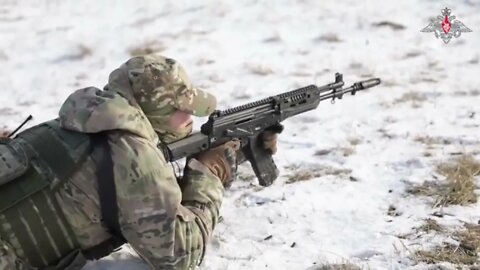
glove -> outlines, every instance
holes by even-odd
[[[272,155],[276,153],[277,151],[277,138],[278,136],[276,132],[269,130],[267,130],[263,132],[262,137],[263,146],[266,151]]]
[[[240,148],[240,141],[230,141],[222,145],[201,153],[194,157],[201,163],[207,167],[210,171],[220,179],[224,187],[226,188],[230,187],[236,173],[237,167],[237,152]]]
[[[277,151],[277,139],[278,135],[277,132],[269,130],[265,130],[261,135],[259,139],[261,142],[262,147],[270,154],[272,155],[276,153]],[[237,164],[239,165],[246,161],[246,157],[242,151],[237,152]]]

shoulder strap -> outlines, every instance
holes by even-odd
[[[92,135],[92,141],[94,146],[93,157],[95,159],[97,167],[96,172],[98,186],[100,206],[101,208],[101,213],[104,223],[113,235],[118,238],[124,240],[119,224],[117,200],[113,170],[113,163],[111,155],[111,151],[107,135],[102,133],[98,134]]]

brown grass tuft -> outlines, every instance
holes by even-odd
[[[431,250],[420,250],[416,252],[413,258],[415,261],[428,263],[429,264],[436,264],[442,262],[449,262],[458,265],[469,265],[476,264],[479,259],[478,253],[480,250],[480,225],[474,224],[465,224],[464,229],[452,233],[452,238],[457,240],[458,244],[444,243],[440,246],[438,246]]]
[[[253,74],[263,76],[269,75],[274,73],[274,71],[269,67],[262,65],[252,64],[248,64],[244,66]]]
[[[390,28],[395,31],[404,30],[406,27],[403,25],[395,22],[385,21],[380,21],[382,22],[373,23],[372,26],[380,28],[385,28],[383,27]]]
[[[339,36],[333,33],[328,33],[326,34],[321,35],[314,39],[314,41],[319,42],[337,43],[343,42],[343,40],[338,37]]]
[[[301,181],[307,181],[319,177],[329,175],[347,175],[353,172],[349,169],[341,169],[335,168],[328,166],[322,166],[307,168],[302,168],[297,165],[293,165],[285,167],[293,172],[291,174],[287,175],[287,179],[286,183],[289,184]]]
[[[348,147],[340,147],[329,149],[320,149],[315,151],[313,155],[316,156],[323,156],[328,155],[333,153],[338,155],[338,154],[345,157],[349,156],[355,153],[355,149],[356,148],[347,146]]]
[[[148,54],[157,53],[164,51],[166,47],[163,43],[157,40],[149,40],[139,45],[129,48],[128,51],[131,56],[139,56]]]
[[[71,61],[76,61],[81,60],[93,54],[93,49],[83,44],[79,44],[74,52],[73,52],[69,54],[63,55],[55,60],[54,62]]]
[[[477,260],[477,255],[465,250],[459,246],[450,244],[445,242],[442,246],[437,247],[432,250],[420,250],[416,252],[413,259],[418,262],[424,262],[428,264],[436,264],[442,262],[449,262],[455,264],[469,265],[474,264]]]
[[[404,94],[401,97],[394,100],[394,104],[396,104],[410,102],[412,103],[412,106],[416,106],[423,102],[427,100],[427,97],[423,94],[416,92],[411,91]]]
[[[426,181],[419,185],[413,186],[407,189],[406,192],[413,195],[421,196],[425,196],[436,197],[439,193],[443,193],[445,189],[445,185],[444,184],[432,181]]]
[[[238,173],[237,174],[237,179],[244,182],[249,182],[253,181],[256,177],[254,174]]]
[[[445,229],[435,220],[430,218],[428,218],[424,220],[424,224],[414,229],[418,232],[420,231],[428,233],[432,231],[437,232],[444,232]]]
[[[437,167],[437,172],[445,176],[447,181],[447,187],[446,192],[440,195],[436,202],[436,206],[443,206],[455,204],[458,205],[466,205],[477,202],[477,196],[475,193],[475,182],[474,177],[480,174],[480,162],[476,160],[470,155],[463,155],[452,162],[439,164]]]
[[[361,268],[360,267],[350,263],[342,263],[338,264],[324,264],[319,266],[308,268],[308,270],[359,270],[363,269]]]
[[[480,162],[476,160],[470,155],[465,155],[465,154],[450,162],[442,163],[437,166],[437,172],[446,177],[446,182],[426,181],[423,184],[411,187],[406,192],[413,195],[426,196],[434,197],[435,199],[433,207],[441,207],[451,205],[466,205],[478,202],[477,201],[477,196],[475,193],[476,186],[474,177],[480,174]]]
[[[415,142],[421,143],[429,146],[435,144],[443,145],[447,145],[452,144],[452,143],[451,139],[446,138],[442,137],[421,136],[416,136],[414,139]]]

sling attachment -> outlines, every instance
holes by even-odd
[[[92,135],[92,141],[94,146],[93,157],[96,162],[96,172],[98,187],[100,205],[102,218],[104,223],[112,235],[120,241],[126,242],[121,232],[118,215],[118,209],[116,192],[114,179],[113,164],[110,146],[108,140],[108,135],[100,133],[98,134]]]

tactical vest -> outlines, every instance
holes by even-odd
[[[70,131],[60,128],[58,120],[53,120],[31,128],[19,134],[13,139],[0,138],[0,237],[12,245],[19,257],[24,258],[33,266],[41,269],[58,263],[60,259],[70,256],[74,252],[79,250],[79,244],[55,197],[55,193],[77,170],[92,152],[94,140],[86,134]],[[111,247],[103,253],[111,251]],[[99,257],[95,253],[93,257]]]

